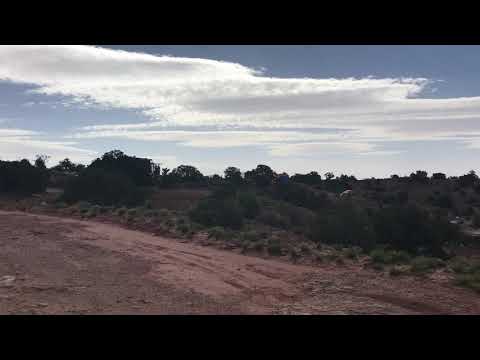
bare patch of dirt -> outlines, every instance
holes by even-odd
[[[0,212],[0,314],[281,314],[480,314],[480,297],[472,291],[455,287],[440,278],[391,277],[353,265],[342,266],[326,265],[318,267],[295,265],[280,261],[247,256],[126,229],[110,224],[15,212]]]

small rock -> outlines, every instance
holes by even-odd
[[[7,275],[6,276],[0,277],[0,287],[9,287],[13,286],[13,282],[14,282],[16,278],[15,276]]]
[[[38,303],[37,306],[40,307],[47,307],[50,305],[47,303]]]

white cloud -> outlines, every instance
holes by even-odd
[[[0,46],[0,80],[33,85],[33,91],[42,94],[67,96],[61,104],[138,110],[151,120],[138,123],[99,125],[81,129],[73,137],[77,139],[94,138],[118,138],[149,141],[174,141],[183,145],[203,148],[212,147],[262,146],[274,156],[284,156],[338,148],[340,152],[387,155],[386,151],[374,147],[373,142],[391,141],[462,140],[473,134],[480,137],[480,97],[441,99],[418,98],[432,80],[421,78],[347,78],[343,79],[277,78],[264,76],[261,72],[236,63],[194,58],[159,56],[88,46],[53,45],[17,46]],[[346,130],[337,134],[313,133],[306,128],[333,128]],[[275,129],[294,128],[296,131],[239,131],[245,127],[260,129]],[[200,130],[188,132],[170,131],[175,127],[190,127]],[[204,132],[206,127],[215,127],[222,132]]]
[[[40,133],[28,130],[18,129],[0,129],[0,148],[1,160],[19,160],[25,158],[33,161],[36,154],[45,154],[50,156],[50,162],[55,163],[67,157],[76,162],[84,163],[88,163],[97,156],[96,152],[89,150],[78,148],[76,142],[64,142],[42,139]]]

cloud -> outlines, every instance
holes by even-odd
[[[371,155],[389,154],[378,146],[379,142],[403,141],[464,140],[466,145],[472,147],[475,141],[467,138],[472,135],[480,137],[480,97],[433,99],[423,98],[426,88],[437,80],[422,78],[345,78],[341,79],[283,78],[265,76],[263,72],[236,63],[206,59],[160,56],[89,46],[53,45],[15,46],[5,45],[0,47],[0,80],[31,85],[35,93],[68,97],[60,102],[66,106],[97,107],[137,110],[149,119],[141,122],[125,124],[100,124],[80,129],[69,137],[77,139],[114,138],[148,141],[166,141],[177,142],[184,146],[203,148],[220,148],[246,146],[263,146],[273,157],[329,152]],[[344,129],[334,135],[321,132],[328,128]],[[175,130],[181,127],[196,129],[184,132]],[[214,128],[218,131],[208,132],[206,128]],[[309,129],[318,129],[319,133],[313,132]]]
[[[20,129],[0,129],[0,148],[1,160],[19,160],[25,158],[33,161],[35,155],[40,154],[45,154],[50,156],[50,162],[55,163],[67,157],[76,162],[87,163],[94,159],[97,155],[96,152],[76,147],[76,142],[69,142],[53,141],[42,138],[42,134],[33,131]]]

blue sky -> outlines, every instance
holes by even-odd
[[[11,160],[43,154],[51,156],[49,166],[66,157],[87,164],[107,150],[120,149],[130,154],[149,157],[170,168],[183,164],[195,165],[206,174],[221,173],[228,166],[236,166],[246,171],[261,163],[289,173],[312,171],[354,174],[358,177],[384,177],[395,173],[402,175],[419,169],[456,175],[478,168],[476,162],[480,149],[480,97],[480,46],[153,46],[5,46],[0,46],[0,159]]]

